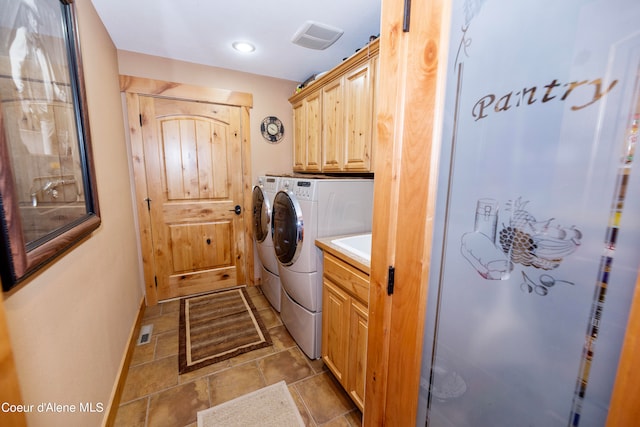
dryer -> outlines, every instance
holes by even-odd
[[[282,288],[281,301],[281,319],[294,339],[309,358],[316,359],[320,357],[322,297],[322,251],[314,245],[316,238],[337,235],[371,231],[373,203],[373,179],[333,178],[288,178],[282,177],[280,183],[280,190],[275,196],[272,213],[272,236]]]
[[[271,176],[259,176],[257,185],[253,187],[252,198],[252,223],[254,238],[259,259],[261,264],[262,289],[266,298],[278,313],[281,309],[281,284],[278,269],[278,264],[275,255],[271,233],[271,218],[273,202],[275,195],[279,188],[279,177]]]

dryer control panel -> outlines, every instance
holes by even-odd
[[[278,177],[266,176],[262,182],[262,185],[266,192],[267,191],[274,193],[278,191],[279,178]]]
[[[307,180],[296,180],[291,191],[301,200],[313,200],[314,198],[315,182]]]

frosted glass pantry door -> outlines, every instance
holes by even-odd
[[[487,426],[603,426],[640,262],[640,165],[633,155],[640,104],[640,3],[636,0],[453,0],[442,147],[421,382],[419,425],[468,427]]]

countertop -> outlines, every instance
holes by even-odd
[[[343,235],[320,238],[315,240],[315,245],[324,251],[331,254],[366,273],[368,276],[370,273],[370,261],[355,254],[343,248],[332,243],[331,241],[340,238],[363,234],[364,233],[354,233],[356,234]]]

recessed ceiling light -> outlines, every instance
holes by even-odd
[[[241,52],[252,52],[255,50],[255,46],[250,43],[241,41],[237,41],[232,44],[233,48]]]

